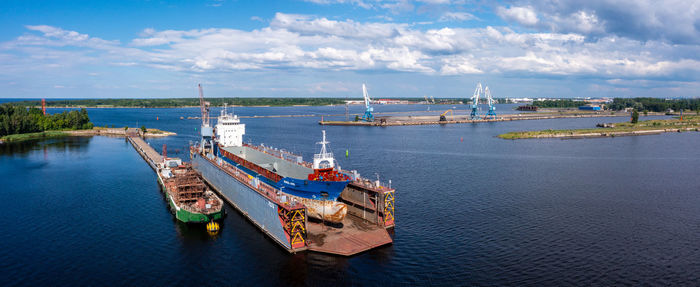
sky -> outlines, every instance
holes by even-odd
[[[2,0],[0,6],[0,98],[140,98],[197,97],[197,83],[202,83],[206,97],[362,97],[361,84],[366,82],[371,98],[409,97],[466,98],[472,95],[477,83],[487,85],[495,98],[544,97],[700,97],[700,1],[601,0],[565,1],[371,0],[319,0],[251,1],[220,0],[186,1],[129,0],[117,1],[64,1]]]

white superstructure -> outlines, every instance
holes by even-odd
[[[237,115],[233,114],[227,114],[225,106],[217,120],[216,131],[217,139],[220,145],[224,147],[230,147],[234,146],[238,147],[242,146],[242,137],[245,133],[245,124],[241,124],[239,119]]]
[[[314,155],[313,164],[313,169],[335,168],[335,160],[332,153],[328,150],[326,144],[330,143],[326,140],[326,135],[324,129],[322,132],[322,141],[317,143],[321,145],[321,149],[320,153]]]

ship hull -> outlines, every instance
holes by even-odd
[[[171,211],[175,215],[176,219],[184,223],[207,223],[211,221],[219,220],[223,218],[223,208],[219,211],[207,214],[199,213],[195,212],[191,212],[179,207],[174,201],[170,195],[170,192],[164,184],[162,180],[159,175],[158,181],[161,187],[161,189],[169,205]]]
[[[306,214],[310,217],[315,218],[326,222],[337,223],[335,224],[341,223],[347,214],[347,205],[344,203],[336,201],[329,201],[315,200],[291,196],[290,197],[294,200],[301,203],[306,206],[307,210]]]
[[[260,176],[259,178],[269,185],[278,188],[282,191],[292,196],[314,200],[325,200],[336,201],[350,181],[329,181],[309,180],[305,179],[308,175],[313,173],[313,169],[307,167],[301,166],[283,159],[274,157],[256,150],[247,146],[240,147],[216,148],[216,155],[229,163],[242,169],[254,176]],[[273,171],[263,167],[260,165],[265,165],[271,167],[275,167]],[[293,177],[284,175],[294,175]]]
[[[293,196],[315,200],[325,200],[336,201],[349,182],[350,181],[314,181],[291,178],[286,177],[282,179],[278,184],[282,191]]]

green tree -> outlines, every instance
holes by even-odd
[[[144,133],[148,132],[147,131],[146,127],[144,126],[146,125],[142,125],[141,127],[141,131]]]
[[[632,124],[636,124],[638,122],[639,114],[637,111],[638,110],[633,110],[631,118],[631,122]]]

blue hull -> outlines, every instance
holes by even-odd
[[[277,183],[281,190],[286,193],[294,196],[311,199],[336,201],[349,182],[350,181],[317,181],[305,180],[287,177],[285,177]],[[324,197],[322,193],[327,193],[328,197]]]
[[[217,146],[215,146],[215,153],[219,158],[255,177],[257,177],[262,181],[271,186],[279,189],[283,192],[298,197],[319,200],[324,200],[322,192],[328,193],[328,197],[325,200],[336,201],[349,182],[350,181],[315,181],[286,177],[278,182],[275,182],[241,165],[221,154]]]

